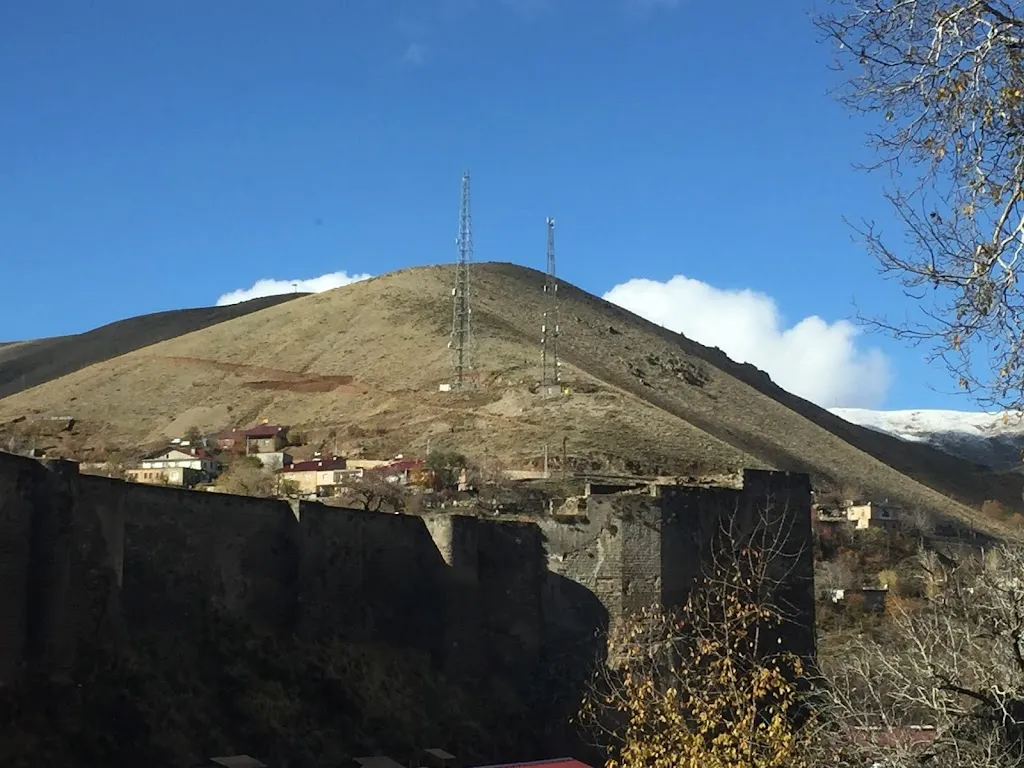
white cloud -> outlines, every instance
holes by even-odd
[[[315,278],[288,280],[266,279],[257,280],[250,288],[236,290],[220,296],[216,302],[217,306],[229,305],[260,297],[276,295],[294,292],[307,293],[319,293],[352,283],[370,278],[370,274],[356,274],[350,275],[345,271],[325,274]]]
[[[721,290],[699,281],[678,275],[665,282],[643,279],[633,279],[616,286],[605,294],[605,299],[702,344],[720,348],[734,361],[750,363],[767,372],[780,387],[825,407],[876,407],[884,401],[891,379],[888,361],[879,349],[858,347],[859,329],[846,319],[830,323],[816,316],[807,317],[787,328],[775,302],[770,296],[748,290]]]

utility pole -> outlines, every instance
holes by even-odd
[[[541,393],[546,395],[556,392],[560,382],[558,354],[558,343],[559,330],[556,268],[555,259],[554,219],[549,217],[546,221],[547,229],[547,246],[546,275],[544,289],[544,308],[542,328],[542,360]]]
[[[470,202],[470,176],[467,170],[463,175],[460,213],[459,232],[456,241],[458,256],[456,265],[455,284],[452,292],[453,302],[453,321],[449,347],[452,353],[452,364],[453,372],[451,386],[453,390],[471,389],[472,383],[470,376],[473,368],[472,353],[472,338],[469,272],[473,257],[473,244]]]
[[[546,479],[550,477],[549,470],[548,443],[544,443],[543,462],[543,468],[544,478]]]

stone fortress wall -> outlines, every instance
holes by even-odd
[[[199,631],[210,606],[261,629],[312,638],[331,638],[415,648],[450,672],[521,675],[525,669],[579,674],[599,650],[600,634],[632,609],[655,602],[678,606],[694,582],[724,519],[748,528],[760,519],[785,534],[787,591],[801,619],[792,640],[797,651],[813,653],[813,599],[809,479],[803,474],[746,470],[743,489],[659,486],[642,492],[594,494],[580,500],[576,514],[526,523],[453,516],[392,515],[329,507],[315,503],[268,500],[136,484],[79,474],[75,463],[35,460],[0,452],[0,686],[30,671],[59,676],[70,670],[81,647],[126,641],[133,627]]]

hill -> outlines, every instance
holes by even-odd
[[[848,421],[913,442],[924,442],[957,457],[989,466],[996,470],[1016,470],[1020,468],[1024,454],[1024,423],[1019,416],[1008,413],[983,413],[943,410],[914,410],[884,411],[837,408],[829,411]]]
[[[118,321],[85,333],[26,341],[0,343],[0,398],[69,374],[86,367],[150,345],[294,299],[295,294],[260,298],[227,306],[166,311]]]
[[[267,419],[291,424],[309,440],[352,455],[424,454],[428,442],[510,468],[538,465],[546,447],[555,458],[565,450],[574,469],[612,469],[644,474],[703,475],[747,466],[809,471],[818,485],[881,498],[971,521],[983,530],[1002,530],[1002,522],[983,519],[972,509],[991,497],[1019,507],[1022,478],[995,474],[923,444],[914,444],[850,423],[776,387],[765,373],[653,324],[566,283],[560,287],[563,377],[572,394],[549,399],[530,393],[539,376],[539,332],[544,274],[517,265],[488,263],[474,266],[473,279],[478,390],[469,394],[437,391],[451,373],[446,345],[451,319],[452,267],[418,267],[290,301],[101,362],[0,401],[0,423],[23,417],[67,414],[76,418],[82,441],[106,447],[154,442],[181,434],[191,425],[210,430]]]

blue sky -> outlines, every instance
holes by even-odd
[[[841,216],[891,222],[880,195],[882,179],[852,170],[863,157],[863,128],[825,93],[834,76],[804,2],[731,4],[660,0],[247,0],[107,0],[99,6],[75,0],[0,3],[0,270],[0,341],[74,332],[130,315],[204,304],[263,279],[307,279],[338,272],[370,274],[453,259],[460,171],[472,170],[476,258],[544,266],[544,217],[557,218],[560,277],[639,309],[654,307],[655,319],[766,367],[777,380],[825,405],[969,408],[940,370],[929,374],[920,351],[832,324],[861,309],[902,313],[907,304],[855,242]]]

